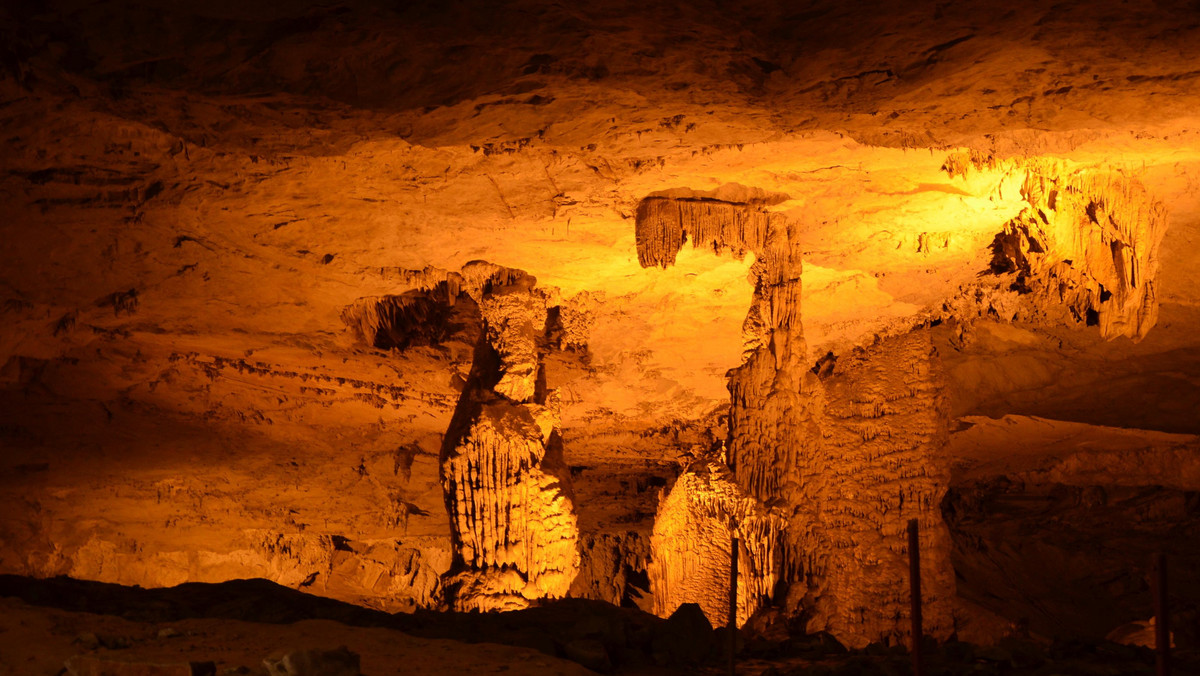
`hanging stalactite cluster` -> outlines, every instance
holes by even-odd
[[[747,251],[761,249],[772,220],[777,218],[754,204],[730,202],[704,198],[686,198],[648,197],[640,202],[636,216],[636,238],[639,261],[643,267],[659,266],[665,268],[674,263],[677,254],[689,237],[695,247],[710,247],[717,252],[728,250],[740,259]]]
[[[1097,326],[1105,339],[1126,336],[1140,341],[1158,320],[1157,279],[1159,248],[1167,226],[1165,205],[1153,199],[1140,182],[1115,171],[1072,167],[1061,161],[1047,160],[1000,161],[981,153],[957,153],[948,158],[943,169],[952,175],[966,175],[972,169],[1002,169],[1007,172],[1024,172],[1021,194],[1027,206],[995,236],[990,271],[1005,278],[1009,290],[1023,297],[1008,317],[1036,321],[1063,321]]]

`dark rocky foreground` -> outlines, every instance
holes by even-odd
[[[418,612],[411,614],[390,614],[300,592],[263,580],[240,580],[214,584],[191,583],[163,589],[147,589],[64,578],[42,579],[0,575],[0,597],[11,597],[41,609],[110,616],[113,622],[162,623],[201,619],[230,620],[260,624],[288,624],[318,618],[357,628],[384,628],[423,638],[450,639],[467,643],[495,643],[532,648],[546,655],[568,659],[600,673],[723,673],[726,661],[724,629],[713,629],[695,606],[686,605],[670,618],[661,619],[635,609],[580,599],[562,600],[531,609],[501,614]],[[1008,639],[988,648],[954,641],[926,647],[928,674],[1074,674],[1099,676],[1154,673],[1154,654],[1148,649],[1107,643],[1059,642]],[[762,675],[807,674],[860,674],[899,675],[912,673],[906,648],[876,645],[850,652],[830,636],[793,634],[785,621],[771,623],[763,616],[739,636],[738,673]],[[126,650],[135,654],[140,638],[100,632],[77,637],[73,644],[79,655],[102,649],[107,659]],[[1175,674],[1200,674],[1200,653],[1181,649],[1175,653]],[[196,643],[193,668],[203,668],[204,644]],[[0,667],[19,668],[0,656]],[[243,667],[222,673],[256,673]]]

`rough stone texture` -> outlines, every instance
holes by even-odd
[[[562,454],[557,395],[538,380],[541,373],[538,339],[546,334],[545,298],[531,292],[529,283],[494,288],[480,299],[485,328],[472,372],[443,443],[441,470],[455,559],[444,581],[446,601],[457,610],[512,610],[526,607],[531,599],[566,596],[579,569],[578,524]]]
[[[65,662],[63,673],[73,676],[195,676],[207,674],[215,674],[214,664],[166,663],[152,663],[123,660],[104,659],[94,656],[79,655],[71,658]],[[291,676],[287,671],[275,672],[282,675]]]
[[[595,533],[581,536],[581,562],[579,572],[571,586],[570,596],[606,601],[618,606],[632,604],[640,607],[650,604],[647,574],[647,569],[650,558],[650,544],[648,535],[634,530],[621,533]]]
[[[343,646],[335,650],[297,650],[286,653],[279,657],[268,657],[262,661],[270,676],[361,676],[360,665],[360,656]]]
[[[737,622],[740,627],[770,598],[782,575],[781,533],[787,522],[777,514],[771,513],[739,487],[728,468],[721,462],[698,462],[682,475],[668,494],[661,500],[650,542],[651,555],[649,574],[655,614],[669,618],[682,604],[697,603],[714,627],[728,624],[730,569],[732,538],[740,539]]]
[[[941,367],[927,331],[916,331],[841,357],[834,374],[826,380],[819,458],[806,473],[796,504],[804,516],[792,521],[809,527],[803,533],[793,530],[797,551],[806,558],[802,569],[818,578],[809,629],[828,631],[855,648],[880,640],[894,643],[907,641],[909,610],[907,542],[907,520],[920,520],[924,628],[927,635],[943,640],[955,630],[950,606],[955,592],[950,537],[940,512],[950,475],[944,451],[949,435]]]
[[[918,517],[925,527],[929,635],[946,638],[953,630],[949,601],[954,594],[948,537],[939,510],[949,473],[937,463],[948,429],[942,381],[928,333],[919,331],[887,339],[822,369],[808,367],[801,315],[801,252],[786,218],[768,218],[759,206],[763,229],[753,236],[758,258],[752,268],[754,300],[745,323],[747,357],[744,364],[730,372],[729,465],[738,484],[761,505],[783,505],[789,524],[783,537],[784,580],[791,584],[792,613],[805,613],[811,631],[829,631],[846,644],[859,646],[876,641],[895,641],[906,635],[906,521]],[[715,583],[722,560],[728,561],[727,529],[710,523],[687,534],[688,548],[712,549],[714,563],[692,564],[690,549],[683,556],[661,557],[679,521],[669,496],[657,515],[651,565],[658,614],[669,613],[680,600],[698,601],[708,614],[720,612],[720,587]],[[740,253],[747,229],[719,221],[721,217],[745,222],[742,209],[696,210],[690,202],[673,211],[665,198],[654,198],[652,208],[639,207],[639,219],[654,222],[656,235],[637,240],[651,252],[639,259],[646,265],[667,265],[684,238],[670,235],[670,228],[707,234],[697,240]],[[778,535],[773,529],[760,540],[747,541],[774,556]],[[773,582],[752,598],[758,603],[775,591]],[[686,494],[692,487],[683,478],[675,490]]]
[[[149,586],[266,576],[304,591],[394,610],[437,604],[452,549],[438,454],[483,331],[479,303],[500,266],[529,270],[553,306],[587,293],[586,316],[560,311],[556,343],[568,349],[542,361],[561,398],[561,425],[582,533],[650,532],[658,489],[709,444],[706,422],[729,414],[726,372],[750,351],[740,390],[771,412],[754,435],[794,444],[777,454],[796,467],[819,450],[823,382],[854,349],[941,318],[962,334],[941,343],[953,416],[1020,414],[1096,425],[1197,433],[1200,425],[1200,173],[1200,31],[1191,0],[913,3],[896,0],[723,2],[487,2],[84,3],[50,0],[0,6],[0,505],[0,571],[42,576],[65,574]],[[990,275],[996,236],[1024,210],[1012,247],[1090,217],[1049,211],[1048,192],[1036,199],[1054,230],[1021,194],[1030,166],[1042,161],[1065,166],[1045,174],[1047,188],[1078,186],[1122,219],[1141,198],[1075,182],[1076,171],[1131,178],[1168,207],[1153,288],[1159,321],[1137,344],[1120,336],[1149,326],[1148,239],[1118,229],[1089,245],[1060,240],[1055,259],[1026,250],[1031,273],[1071,257],[1073,268],[1026,276],[1053,296],[1011,290],[1019,272]],[[805,350],[785,350],[766,303],[752,301],[751,257],[710,256],[714,241],[733,252],[752,249],[765,208],[767,232],[783,217],[800,247]],[[415,335],[380,300],[445,283],[456,303],[438,341]],[[637,205],[658,198],[657,248],[651,268],[639,265]],[[373,302],[366,331],[348,328],[342,312],[361,298]],[[738,441],[739,480],[772,454]],[[1050,557],[1013,549],[1004,566],[1037,572]],[[949,177],[942,167],[953,149],[966,149],[970,171]],[[1149,486],[1147,466],[1121,455],[1131,483]],[[753,489],[789,483],[764,468]],[[829,352],[841,359],[812,376],[806,370]],[[1118,276],[1112,241],[1131,264]],[[1018,606],[989,606],[1017,620]],[[741,429],[759,424],[739,411]]]
[[[545,335],[547,314],[544,298],[525,292],[507,293],[485,296],[480,305],[489,341],[500,357],[500,379],[493,388],[496,392],[515,402],[526,402],[534,397],[541,360],[538,354],[538,340]]]
[[[1008,165],[1008,171],[1025,173],[1020,192],[1027,206],[998,233],[992,247],[991,272],[1015,276],[1008,289],[1030,298],[1020,309],[1023,320],[1057,320],[1065,314],[1074,322],[1098,325],[1102,336],[1109,339],[1124,335],[1140,341],[1157,321],[1159,305],[1156,289],[1160,247],[1167,225],[1165,205],[1152,198],[1140,181],[1113,171],[1095,168],[1074,168],[1061,161],[1035,160],[1020,162],[998,162],[993,158],[975,154],[964,160],[961,154],[947,160],[945,168],[952,176],[969,172],[968,164],[977,169]]]

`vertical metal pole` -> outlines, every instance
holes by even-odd
[[[735,535],[731,540],[731,545],[728,625],[728,672],[730,676],[735,676],[735,658],[737,639],[737,590],[738,564],[740,544],[738,539]]]
[[[918,520],[914,518],[908,522],[908,542],[910,577],[911,618],[911,656],[914,676],[923,676],[921,643],[923,638],[919,540],[919,529]]]
[[[1164,552],[1153,555],[1151,565],[1153,578],[1152,582],[1154,594],[1156,647],[1156,670],[1157,676],[1168,676],[1170,672],[1170,628],[1168,596],[1168,587],[1166,558]]]

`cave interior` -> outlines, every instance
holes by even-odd
[[[909,527],[918,523],[922,651],[936,673],[1152,673],[1164,635],[1179,670],[1200,669],[1200,3],[1067,0],[1057,3],[725,0],[291,1],[48,0],[0,7],[0,674],[159,674],[722,673],[732,617],[738,674],[912,673],[913,633]],[[1169,595],[1154,594],[1164,560]]]

